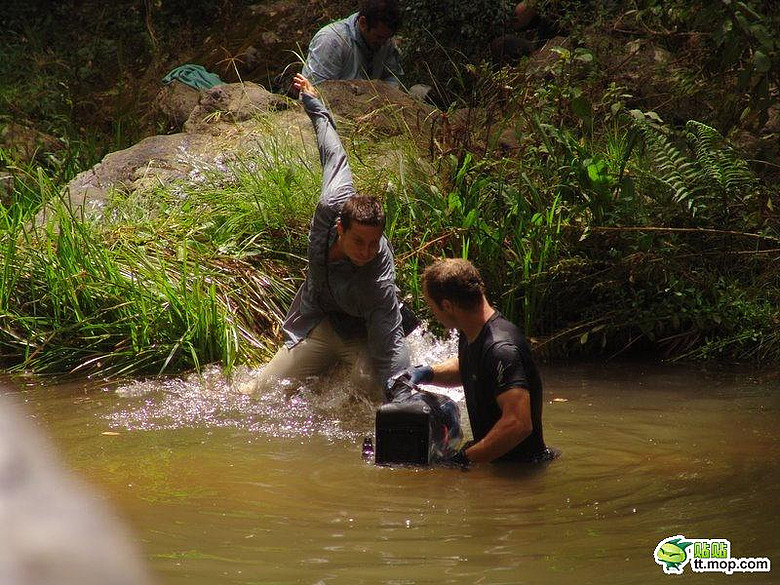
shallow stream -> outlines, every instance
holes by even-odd
[[[253,401],[234,390],[253,373],[240,370],[229,384],[215,368],[199,376],[119,384],[90,381],[53,385],[43,380],[13,380],[13,390],[52,437],[66,463],[89,481],[128,524],[159,584],[215,585],[220,584],[506,584],[671,583],[652,556],[658,541],[680,533],[690,538],[724,538],[730,540],[732,557],[766,557],[780,563],[778,411],[780,407],[780,376],[770,372],[614,363],[606,365],[545,366],[545,440],[562,451],[562,456],[546,467],[533,470],[486,465],[464,472],[448,469],[395,469],[374,467],[361,459],[361,440],[373,431],[373,406],[357,392],[345,389],[340,377],[291,394],[283,389]],[[771,583],[773,574],[702,575],[686,571],[685,583],[733,582]],[[415,352],[419,362],[447,355],[453,345],[417,338]]]

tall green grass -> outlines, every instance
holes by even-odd
[[[654,114],[614,108],[602,123],[581,100],[597,91],[555,64],[550,79],[470,117],[469,140],[447,145],[437,155],[398,118],[402,134],[384,138],[345,124],[340,126],[359,189],[384,195],[389,217],[387,233],[395,249],[400,288],[424,315],[419,276],[426,265],[439,256],[469,257],[483,271],[491,300],[549,355],[614,355],[639,348],[657,350],[671,358],[780,360],[780,276],[778,272],[779,225],[767,212],[777,195],[713,128],[694,120],[677,130]],[[202,167],[194,180],[171,184],[148,193],[114,193],[100,220],[83,218],[60,199],[58,177],[37,166],[18,174],[12,205],[1,210],[0,355],[7,366],[28,371],[128,375],[181,371],[217,361],[227,368],[264,359],[276,347],[280,322],[304,274],[308,225],[321,188],[319,167],[314,146],[278,137],[267,119],[269,134],[255,152]],[[514,128],[520,147],[507,154],[492,146],[486,116],[499,128]],[[502,84],[523,83],[522,70],[501,78]],[[45,224],[32,221],[43,204],[50,210]]]
[[[274,334],[299,282],[308,221],[318,194],[317,178],[299,153],[284,166],[289,153],[272,144],[248,160],[208,171],[199,185],[172,185],[153,193],[128,197],[117,193],[100,220],[86,219],[70,209],[53,185],[42,180],[18,189],[14,195],[23,198],[36,189],[48,208],[47,222],[36,226],[34,219],[38,206],[30,205],[26,214],[12,207],[2,209],[3,264],[0,305],[0,346],[4,362],[12,368],[51,373],[78,372],[105,375],[124,375],[178,371],[217,361],[230,370],[236,363],[256,361],[267,355],[276,343]]]

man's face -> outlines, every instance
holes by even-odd
[[[444,298],[440,306],[428,295],[427,287],[423,287],[424,298],[429,308],[439,322],[447,329],[456,329],[457,325],[454,318],[452,303]]]
[[[394,32],[385,24],[380,22],[369,28],[369,27],[364,16],[360,16],[358,20],[359,30],[367,45],[373,50],[377,50],[382,46],[393,36]]]
[[[363,266],[370,262],[377,255],[383,231],[383,227],[363,224],[352,221],[348,229],[344,229],[340,221],[337,223],[337,230],[339,237],[338,244],[342,251],[353,264],[357,266]]]

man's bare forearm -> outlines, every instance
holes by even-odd
[[[521,388],[512,388],[499,395],[497,399],[502,412],[501,417],[483,439],[467,449],[465,454],[472,463],[479,463],[491,461],[505,454],[520,443],[531,434],[533,427],[531,419],[530,396],[528,390]]]
[[[461,381],[459,369],[459,362],[457,356],[440,363],[433,365],[434,376],[431,383],[440,386],[447,387],[460,385]]]

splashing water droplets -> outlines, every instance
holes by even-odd
[[[230,379],[226,378],[219,367],[213,366],[200,373],[183,377],[132,381],[115,389],[121,399],[120,409],[106,416],[112,427],[130,430],[166,430],[191,427],[229,427],[273,437],[303,437],[322,436],[332,439],[356,440],[373,431],[374,415],[378,402],[364,388],[355,388],[346,368],[338,368],[326,376],[308,379],[301,384],[287,380],[253,398],[240,393],[238,389],[251,383],[261,370],[237,368]],[[412,356],[412,363],[434,363],[443,360],[457,353],[457,338],[453,335],[441,342],[420,328],[407,338]],[[457,401],[462,401],[462,391],[458,389],[442,389],[431,386],[432,390],[446,394]]]

